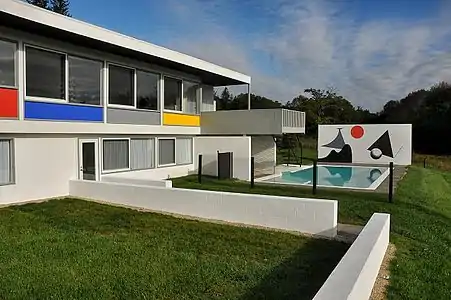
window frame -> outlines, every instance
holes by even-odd
[[[160,112],[161,108],[160,99],[161,92],[160,83],[163,77],[162,73],[155,71],[149,70],[145,68],[138,68],[123,64],[110,61],[107,61],[107,84],[106,89],[108,92],[108,94],[105,100],[106,100],[107,107],[122,109],[130,110],[134,110],[146,112]],[[109,92],[110,80],[109,75],[110,65],[127,69],[133,70],[133,77],[134,81],[133,88],[133,105],[129,105],[111,104],[109,101]],[[155,74],[158,75],[157,94],[157,108],[156,110],[137,108],[137,95],[138,81],[137,79],[138,75],[138,71]]]
[[[101,161],[101,174],[107,174],[116,173],[120,172],[133,171],[131,168],[131,156],[130,152],[131,142],[131,138],[129,137],[109,137],[105,138],[101,138],[101,156],[102,154]],[[129,148],[128,155],[128,168],[117,169],[111,170],[105,170],[104,167],[104,141],[108,141],[109,140],[127,140],[128,142],[128,150]]]
[[[1,37],[0,41],[7,42],[11,43],[15,45],[14,58],[14,84],[13,86],[5,85],[1,85],[0,83],[0,88],[15,89],[19,89],[18,80],[19,82],[19,41]]]
[[[161,78],[163,82],[163,90],[162,94],[163,100],[163,110],[170,113],[184,114],[187,115],[199,116],[200,112],[201,96],[197,97],[196,101],[197,103],[197,107],[199,107],[199,112],[194,114],[183,111],[184,107],[183,103],[184,99],[184,85],[185,81],[198,84],[200,88],[202,86],[202,82],[200,80],[196,79],[188,79],[180,76],[176,76],[171,74],[162,73]],[[177,110],[166,109],[165,106],[165,99],[164,95],[165,85],[165,78],[168,78],[177,80],[181,81],[181,101],[182,109],[181,111]]]
[[[176,137],[157,137],[156,139],[158,143],[156,148],[158,149],[156,160],[157,160],[156,168],[162,168],[166,167],[177,166],[176,161]],[[160,164],[160,148],[159,146],[160,140],[173,140],[174,142],[174,163],[164,164]]]
[[[23,54],[24,58],[23,67],[23,72],[24,88],[23,92],[25,100],[35,101],[40,102],[47,102],[80,106],[103,107],[104,99],[104,87],[103,85],[104,81],[102,77],[105,66],[105,62],[99,59],[92,58],[88,56],[73,54],[69,53],[71,52],[57,50],[28,43],[23,43]],[[65,60],[65,76],[65,97],[66,98],[62,99],[34,96],[27,96],[27,69],[26,65],[27,61],[27,48],[30,48],[48,52],[63,55]],[[100,98],[100,104],[98,105],[79,103],[75,103],[69,102],[69,56],[72,57],[95,61],[100,62],[102,65],[101,77],[100,84],[101,84],[100,89],[101,93]]]
[[[9,141],[10,155],[10,159],[9,157],[10,162],[9,164],[10,178],[10,182],[8,183],[0,183],[0,187],[5,186],[13,185],[16,184],[15,159],[15,143],[14,138],[4,137],[0,137],[0,141]]]

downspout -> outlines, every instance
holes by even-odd
[[[248,87],[248,110],[251,110],[251,86],[249,82]]]

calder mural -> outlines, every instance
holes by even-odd
[[[409,165],[411,158],[411,124],[375,125],[320,125],[320,135],[318,143],[319,150],[318,157],[318,162],[339,163],[386,163],[390,161],[401,164]],[[396,140],[396,148],[393,144],[394,135]],[[331,135],[334,130],[335,136]],[[396,157],[400,154],[399,158]]]

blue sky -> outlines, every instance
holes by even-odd
[[[283,102],[291,100],[306,88],[322,88],[333,87],[353,103],[375,111],[380,109],[387,100],[401,98],[414,89],[425,88],[441,80],[451,81],[451,1],[447,0],[229,0],[168,0],[164,1],[136,0],[127,2],[106,0],[71,0],[71,13],[76,18],[210,61],[251,75],[255,93]],[[240,88],[234,88],[235,94],[245,90]]]

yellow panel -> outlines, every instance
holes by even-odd
[[[163,113],[163,125],[182,126],[200,126],[200,116],[174,113]]]

